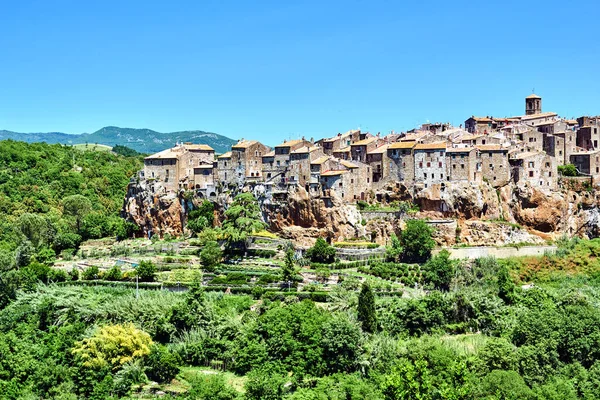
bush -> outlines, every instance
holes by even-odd
[[[203,248],[199,254],[200,258],[205,270],[210,271],[214,271],[215,267],[220,264],[223,256],[223,253],[219,244],[215,241],[208,241]]]
[[[559,174],[569,177],[575,177],[579,175],[579,174],[574,164],[567,164],[565,165],[560,165],[557,167]]]
[[[181,358],[175,353],[170,352],[166,347],[159,345],[153,345],[150,352],[145,361],[145,365],[147,368],[147,374],[150,379],[162,383],[168,383],[180,372],[179,364],[181,364]]]
[[[310,259],[312,263],[313,262],[330,264],[334,262],[336,253],[334,248],[328,244],[323,238],[317,238],[314,246],[310,248],[306,251],[306,257]]]
[[[136,269],[136,274],[141,282],[150,282],[154,281],[156,270],[155,264],[150,261],[140,261],[140,262]]]
[[[422,263],[428,260],[435,245],[435,241],[432,239],[433,229],[423,220],[407,220],[405,229],[401,232],[400,241],[403,251],[403,259],[405,262],[418,263]]]
[[[103,279],[111,281],[119,281],[122,279],[123,275],[119,266],[115,265],[103,274]]]
[[[99,276],[99,268],[96,266],[92,265],[85,269],[82,274],[82,279],[86,280],[90,280],[97,279]]]

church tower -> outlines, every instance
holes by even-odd
[[[542,113],[542,99],[541,97],[534,94],[530,94],[532,95],[527,96],[525,100],[526,101],[525,114],[527,115],[531,115],[538,114]]]

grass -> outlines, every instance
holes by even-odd
[[[187,382],[198,376],[214,374],[219,374],[225,377],[226,382],[230,385],[237,391],[241,393],[245,392],[244,388],[247,378],[238,376],[230,372],[223,372],[207,367],[183,367],[178,377]]]
[[[107,152],[112,151],[112,147],[110,146],[99,144],[78,144],[71,146],[74,148],[78,150],[85,151],[92,151]]]
[[[269,238],[272,239],[279,239],[279,238],[276,234],[269,232],[265,230],[263,230],[252,234],[252,236]]]
[[[479,351],[489,341],[489,337],[482,334],[461,334],[459,335],[450,335],[442,336],[440,339],[443,344],[454,351],[460,356],[469,356],[476,355]]]

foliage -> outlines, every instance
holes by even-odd
[[[433,257],[426,262],[423,268],[425,275],[425,280],[433,285],[434,288],[444,291],[448,291],[453,277],[454,277],[455,263],[450,258],[450,253],[445,249]]]
[[[372,291],[369,285],[365,281],[362,285],[361,291],[358,298],[358,320],[360,321],[363,331],[370,333],[376,332],[377,328],[377,319],[375,307],[375,299]]]
[[[137,358],[142,358],[150,353],[150,348],[152,341],[148,334],[136,328],[132,323],[122,325],[107,325],[98,329],[93,336],[76,343],[72,352],[84,366],[99,369],[108,366],[116,370],[123,365]]]
[[[579,174],[574,164],[566,164],[564,165],[560,165],[557,167],[560,175],[570,177],[575,177],[579,175]]]
[[[405,262],[412,262],[421,263],[428,260],[435,245],[433,238],[432,240],[433,229],[423,220],[410,219],[406,221],[406,228],[401,232],[400,241],[400,245],[403,251],[402,258]]]
[[[150,282],[154,281],[155,276],[156,272],[156,268],[155,264],[151,261],[140,261],[138,266],[136,268],[136,274],[141,282]]]
[[[177,353],[169,351],[166,347],[156,344],[151,347],[150,353],[145,361],[146,371],[147,376],[151,379],[158,382],[169,382],[176,377],[180,370],[181,360]]]
[[[314,246],[306,250],[305,256],[311,260],[312,262],[329,264],[334,262],[336,252],[334,248],[327,243],[323,238],[320,237],[316,239]]]
[[[204,376],[197,376],[191,380],[191,387],[187,395],[187,399],[200,400],[234,400],[238,398],[238,394],[233,387],[227,384],[224,377],[218,374],[216,375],[208,374]]]
[[[265,226],[261,219],[261,212],[257,201],[254,197],[252,193],[240,193],[235,197],[233,202],[224,213],[225,219],[222,225],[222,233],[230,248],[245,247],[245,242],[249,235],[263,230]]]
[[[388,261],[399,261],[401,256],[404,251],[400,241],[396,235],[392,234],[390,238],[390,244],[386,248],[386,257]]]
[[[294,251],[291,249],[287,249],[285,256],[284,264],[282,267],[281,272],[282,280],[285,282],[292,282],[296,274],[295,268],[294,255]]]
[[[142,154],[135,150],[123,145],[114,145],[116,146],[112,147],[112,152],[125,157],[136,157],[142,155]]]
[[[214,271],[215,267],[219,265],[222,259],[223,253],[219,244],[215,241],[208,241],[204,246],[199,255],[203,266],[205,270],[210,271]]]

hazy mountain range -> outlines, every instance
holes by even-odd
[[[97,143],[111,146],[122,145],[143,153],[154,153],[173,146],[178,142],[191,142],[197,144],[206,144],[214,148],[217,153],[223,153],[229,150],[237,141],[224,136],[213,133],[198,130],[163,133],[147,129],[122,128],[111,126],[107,126],[93,133],[69,134],[59,132],[37,133],[22,133],[0,130],[0,140],[10,139],[29,142],[39,142],[69,144],[77,144],[86,143],[93,144]]]

